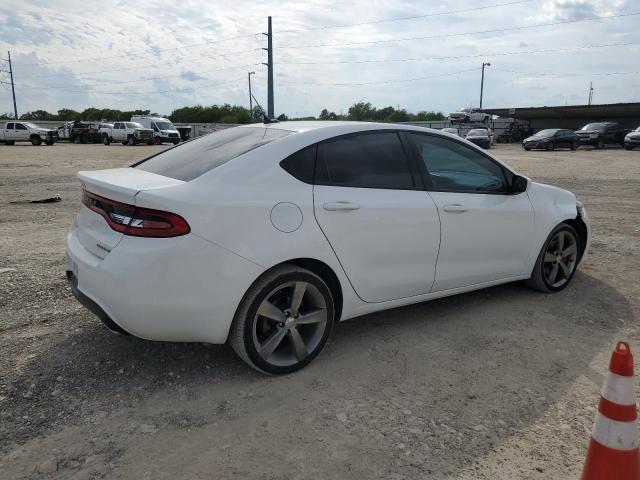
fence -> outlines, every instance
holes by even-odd
[[[187,126],[191,126],[191,138],[198,137],[219,130],[237,126],[239,124],[207,123],[174,123],[175,127]],[[469,129],[477,127],[473,124],[453,124],[448,120],[440,121],[401,122],[401,124],[418,126],[435,129],[450,128],[458,128],[461,135],[465,135]],[[487,125],[491,128],[496,137],[502,133],[513,121],[513,119],[505,118],[499,118],[494,120],[490,120]],[[62,125],[65,121],[34,121],[37,125],[47,128],[53,129]]]

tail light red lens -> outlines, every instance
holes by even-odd
[[[138,207],[108,199],[83,190],[82,203],[88,208],[102,216],[113,230],[132,236],[159,238],[166,238],[184,235],[190,232],[190,225],[180,216],[173,213],[157,210]]]

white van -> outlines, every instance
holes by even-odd
[[[130,121],[139,123],[145,127],[153,130],[154,141],[156,144],[160,144],[164,142],[172,143],[176,146],[180,141],[180,135],[176,128],[169,119],[160,117],[138,116],[132,116]]]

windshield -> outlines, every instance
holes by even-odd
[[[133,165],[134,168],[185,181],[189,181],[225,163],[254,149],[289,135],[294,132],[274,128],[252,127],[237,127],[218,131],[201,137],[165,151]]]
[[[451,128],[445,128],[441,131],[448,133],[452,133],[456,134],[458,133],[457,129]]]
[[[126,127],[129,128],[135,128],[140,129],[144,128],[140,123],[134,122],[125,122]]]
[[[560,130],[554,129],[546,129],[538,132],[533,135],[535,137],[550,137],[554,135],[556,135],[554,134]]]
[[[639,127],[635,129],[635,132],[640,132],[640,127]]]
[[[171,122],[167,121],[156,121],[155,123],[159,130],[175,130],[174,126]]]
[[[603,130],[605,129],[607,124],[603,123],[590,123],[581,128],[581,130],[586,131],[591,131],[595,130],[598,131]]]
[[[488,131],[484,129],[471,129],[467,135],[468,136],[488,136]]]
[[[33,123],[29,122],[21,122],[21,123],[29,128],[34,129],[39,128],[41,127],[39,127]]]
[[[459,109],[459,112],[469,112],[472,110],[469,108],[464,107]]]

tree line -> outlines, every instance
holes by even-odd
[[[406,109],[389,106],[380,109],[367,102],[358,102],[350,106],[346,114],[340,114],[324,109],[317,116],[301,117],[289,117],[285,114],[278,115],[278,120],[339,120],[393,122],[432,121],[443,120],[447,118],[440,112],[422,110],[417,113],[410,113]],[[264,112],[260,106],[255,106],[252,113],[247,108],[236,105],[224,104],[220,105],[203,106],[199,105],[183,107],[172,111],[168,118],[172,121],[178,123],[219,123],[246,124],[262,121]],[[42,110],[35,110],[21,115],[20,120],[42,121],[46,120],[59,121],[82,120],[89,121],[112,120],[128,120],[134,115],[142,115],[161,116],[148,110],[141,110],[123,111],[115,109],[101,109],[92,107],[81,111],[64,108],[52,113]],[[7,120],[14,118],[10,113],[0,114],[0,119]]]

